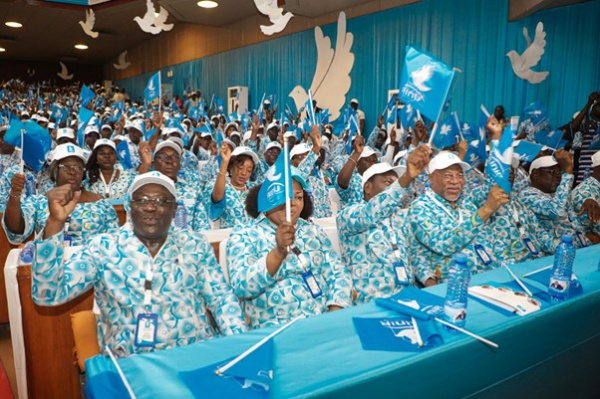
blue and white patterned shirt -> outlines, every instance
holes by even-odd
[[[577,219],[583,229],[583,233],[592,233],[600,236],[600,222],[594,224],[589,218],[587,212],[578,217],[577,215],[586,199],[593,199],[600,205],[600,182],[592,176],[590,176],[586,179],[571,192],[570,214],[572,219]]]
[[[212,249],[201,233],[171,228],[166,241],[153,259],[146,247],[133,233],[132,226],[128,223],[113,233],[96,236],[63,262],[62,232],[36,244],[35,258],[32,267],[32,296],[35,303],[45,306],[52,306],[64,303],[93,288],[96,301],[100,309],[98,324],[99,343],[101,348],[107,346],[118,356],[127,356],[131,354],[186,345],[218,335],[206,315],[206,307],[210,310],[222,334],[226,336],[247,330],[239,303],[226,283],[220,267],[217,263]],[[136,321],[139,314],[149,312],[159,316],[155,349],[135,346]],[[147,266],[152,270],[151,306],[144,306],[145,283]]]
[[[250,220],[245,209],[245,201],[249,188],[253,186],[249,181],[247,190],[243,191],[236,190],[230,183],[229,178],[226,178],[225,192],[222,200],[217,203],[212,203],[212,192],[217,179],[212,180],[205,186],[204,201],[208,206],[209,219],[213,221],[218,220],[220,224],[221,229],[233,227],[238,224],[246,223]]]
[[[298,316],[309,316],[324,313],[331,304],[349,308],[352,304],[350,275],[333,249],[330,241],[321,227],[301,219],[296,223],[295,245],[302,252],[302,257],[309,266],[317,281],[323,295],[317,298],[313,298],[306,286],[302,276],[303,268],[297,256],[290,253],[272,278],[267,271],[266,262],[267,255],[275,246],[276,227],[262,213],[257,219],[245,225],[237,225],[229,237],[227,245],[227,258],[231,285],[236,295],[242,299],[246,315],[249,319],[252,328],[256,328],[285,323]]]
[[[195,231],[206,231],[211,229],[201,189],[200,183],[199,181],[180,174],[175,183],[176,192],[178,201],[182,200],[187,214],[187,221],[188,227]]]
[[[106,198],[115,199],[124,199],[127,195],[131,184],[138,174],[138,172],[132,169],[128,170],[120,170],[118,179],[111,182],[110,181],[105,184],[101,177],[96,182],[92,184],[89,183],[88,179],[84,180],[83,185],[84,189],[98,194]]]

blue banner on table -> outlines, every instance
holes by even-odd
[[[410,46],[406,46],[406,50],[404,66],[401,77],[401,82],[399,92],[399,97],[407,104],[412,104],[414,108],[420,110],[422,114],[435,121],[437,120],[446,100],[455,72],[453,69],[442,62],[431,56]]]
[[[124,169],[132,169],[133,165],[131,156],[128,144],[126,140],[122,140],[116,147],[117,151],[117,156],[120,162]]]
[[[518,145],[514,149],[514,153],[518,155],[520,160],[526,162],[531,163],[535,159],[542,149],[544,145],[529,142],[524,140],[521,140]]]
[[[160,97],[160,89],[161,81],[160,70],[150,78],[144,91],[144,97],[147,102],[150,103],[154,100]]]
[[[8,144],[20,147],[22,150],[23,161],[38,173],[41,170],[45,162],[46,154],[51,148],[52,139],[48,131],[40,126],[34,121],[30,120],[24,123],[17,119],[13,119],[10,123],[9,127],[4,137],[4,141]],[[23,141],[20,140],[22,136]]]
[[[353,320],[354,327],[360,339],[363,350],[415,352],[443,344],[443,340],[440,334],[437,332],[436,327],[432,322],[415,319],[415,325],[410,317],[361,318],[354,317]],[[419,346],[419,336],[424,346]]]
[[[259,190],[258,197],[258,212],[263,213],[281,205],[285,204],[286,200],[285,196],[286,192],[285,185],[287,176],[289,198],[291,199],[293,194],[291,173],[291,169],[289,159],[289,151],[285,145],[275,163],[266,173],[264,181]]]
[[[269,398],[273,377],[272,354],[272,338],[219,376],[216,370],[229,362],[222,362],[197,369],[179,373],[179,378],[188,388],[193,396],[199,398],[215,398],[240,399]]]
[[[414,317],[421,320],[425,320],[434,317],[441,317],[443,313],[444,302],[444,298],[438,296],[422,290],[412,287],[407,287],[398,293],[388,298],[377,298],[375,301],[376,305],[392,310],[407,316]]]
[[[432,144],[437,148],[441,149],[455,145],[462,140],[461,127],[457,117],[455,113],[452,113],[439,127],[437,132],[434,136]]]
[[[512,157],[513,149],[512,145],[516,131],[516,126],[519,122],[515,123],[511,122],[510,127],[505,128],[499,141],[491,150],[485,167],[485,174],[490,178],[508,194],[512,191],[512,185],[509,180]]]

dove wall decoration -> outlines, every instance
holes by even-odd
[[[531,42],[526,28],[523,29],[523,34],[528,45],[524,52],[520,55],[514,50],[509,51],[506,55],[510,60],[513,71],[518,77],[527,81],[533,84],[537,84],[545,80],[549,73],[548,71],[538,72],[531,69],[537,65],[545,51],[546,42],[545,38],[546,34],[542,22],[538,22],[536,27],[534,40]]]
[[[341,109],[346,102],[346,96],[351,86],[350,73],[354,64],[354,55],[351,51],[354,37],[352,33],[346,31],[346,16],[344,12],[339,12],[335,52],[331,47],[331,39],[323,34],[322,29],[317,26],[314,30],[317,49],[317,63],[312,83],[310,89],[314,99],[319,107],[323,109],[328,108],[331,114],[330,121],[334,121],[339,117]],[[307,91],[302,86],[298,85],[288,94],[294,101],[297,109],[302,108],[308,99]]]
[[[127,68],[131,65],[131,63],[126,61],[125,59],[128,51],[124,51],[119,55],[118,62],[113,64],[114,68],[118,70],[123,70]]]
[[[287,25],[290,19],[294,16],[291,12],[283,13],[284,12],[283,8],[279,8],[276,0],[253,0],[259,12],[269,17],[269,21],[273,24],[269,26],[263,25],[259,26],[264,35],[271,35],[283,31]]]
[[[69,74],[66,66],[63,62],[59,62],[61,66],[61,72],[56,74],[62,79],[65,80],[69,80],[73,79],[73,74]]]
[[[143,31],[147,33],[151,33],[155,35],[163,31],[169,31],[173,28],[173,24],[167,24],[165,23],[169,15],[166,9],[161,6],[159,8],[159,12],[157,16],[155,16],[155,9],[154,5],[151,0],[147,0],[146,3],[147,10],[143,17],[135,16],[134,21],[138,23],[138,24]]]
[[[95,14],[93,10],[89,9],[90,10],[86,10],[86,18],[85,22],[83,21],[78,21],[81,26],[84,32],[85,33],[89,36],[93,38],[97,38],[99,34],[98,32],[93,31],[94,26],[95,22]]]

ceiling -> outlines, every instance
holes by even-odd
[[[0,54],[0,60],[14,60],[81,63],[86,64],[100,64],[114,58],[123,51],[131,48],[154,36],[142,31],[132,18],[142,16],[146,13],[146,0],[52,0],[48,1],[28,0],[0,0],[0,46],[7,50]],[[190,23],[211,26],[225,26],[258,14],[257,10],[252,0],[218,0],[219,7],[212,9],[204,9],[197,6],[197,0],[154,0],[155,5],[159,4],[167,9],[170,14],[168,23]],[[296,14],[312,18],[367,2],[369,0],[278,0],[279,4],[285,4],[284,8]],[[94,29],[100,33],[98,39],[93,39],[84,33],[78,22],[85,20],[85,11],[88,7],[76,4],[90,4],[96,15],[96,23]],[[579,2],[583,0],[522,0],[526,2],[538,3],[537,9]],[[4,21],[15,20],[24,24],[22,28],[16,29],[5,26]],[[78,43],[83,43],[89,46],[89,50],[78,50],[73,47]]]

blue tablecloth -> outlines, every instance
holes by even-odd
[[[427,398],[505,397],[503,393],[516,397],[550,397],[562,390],[573,394],[568,397],[580,397],[600,390],[600,376],[590,379],[587,369],[594,375],[598,374],[600,359],[600,272],[596,270],[600,257],[600,245],[577,250],[574,269],[583,287],[583,294],[562,303],[544,307],[539,311],[524,317],[513,315],[470,298],[466,328],[499,344],[499,349],[494,349],[462,334],[443,331],[444,345],[420,353],[364,351],[352,323],[352,317],[387,317],[396,315],[371,303],[299,321],[274,339],[274,381],[272,387],[272,398],[306,397],[373,398],[384,397]],[[178,374],[236,356],[275,329],[268,328],[235,336],[216,339],[184,347],[121,359],[119,363],[138,398],[186,398],[193,397],[187,388],[178,381]],[[122,388],[114,384],[115,368],[107,357],[98,356],[86,362],[89,392],[96,398],[106,398],[122,395]],[[513,281],[505,269],[499,269],[472,277],[472,285],[490,282],[507,283]],[[515,265],[513,270],[518,275],[552,264],[553,256]],[[431,293],[441,296],[445,294],[445,284],[426,289]],[[524,280],[532,286],[545,289],[543,285],[531,279]]]

